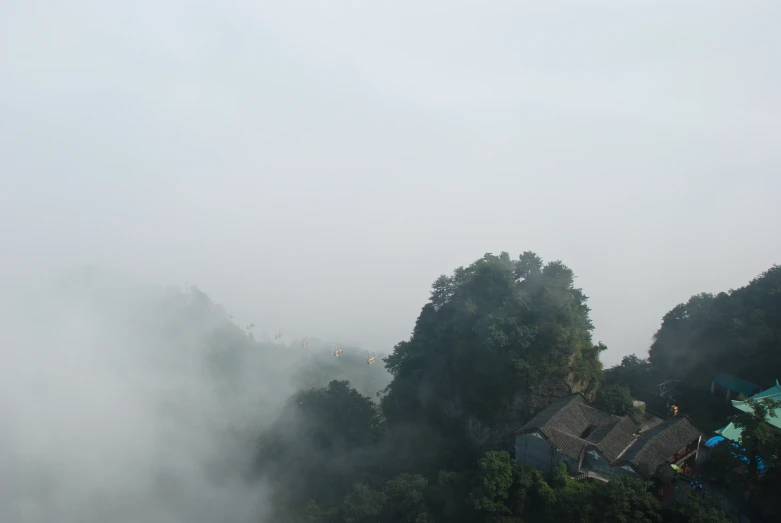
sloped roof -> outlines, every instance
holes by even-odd
[[[750,396],[759,389],[761,389],[761,387],[755,384],[725,373],[720,373],[713,378],[713,383],[731,391],[747,396]]]
[[[587,441],[594,443],[601,452],[605,458],[612,462],[621,456],[634,442],[636,438],[635,433],[637,426],[628,416],[611,425],[602,427],[594,431],[587,439]]]
[[[735,426],[733,422],[730,422],[729,424],[713,432],[719,435],[728,440],[735,442],[740,442],[742,432],[742,428]]]
[[[518,434],[538,431],[561,453],[578,460],[587,447],[594,447],[611,463],[630,463],[642,476],[651,477],[671,457],[702,434],[686,417],[667,419],[639,436],[635,434],[637,426],[628,416],[620,417],[601,411],[586,404],[586,400],[579,393],[556,400],[524,425]],[[581,437],[588,429],[592,429],[585,439]]]
[[[660,465],[664,464],[668,459],[691,442],[701,436],[701,432],[685,417],[677,418],[669,419],[640,436],[637,440],[622,457],[622,461],[630,462],[643,476],[650,477],[655,473]]]
[[[610,460],[616,459],[634,437],[634,425],[629,418],[624,418],[601,411],[586,404],[585,398],[578,393],[554,401],[523,426],[519,433],[525,433],[534,430],[539,430],[558,451],[574,459],[578,459],[586,447],[592,445],[596,447]],[[587,439],[580,437],[590,428],[594,429]]]
[[[644,416],[639,432],[645,432],[650,430],[662,423],[665,419],[658,415],[646,409]]]
[[[574,394],[557,399],[552,402],[529,421],[522,427],[521,432],[526,430],[546,427],[550,424],[558,424],[563,413],[569,409],[575,404],[585,404],[585,398],[578,394]]]
[[[780,386],[777,379],[776,381],[776,385],[756,394],[750,398],[754,400],[767,399],[777,401],[781,401],[781,384]],[[781,410],[777,409],[772,417],[768,412],[765,419],[768,423],[777,428],[781,429]],[[733,400],[732,405],[736,408],[744,412],[749,413],[753,412],[753,409],[747,401],[741,401]]]
[[[591,426],[599,427],[620,421],[621,417],[601,411],[586,404],[585,398],[579,394],[574,394],[555,400],[522,427],[521,431],[527,431],[533,429],[556,428],[578,436]]]
[[[561,453],[568,456],[573,459],[579,459],[583,451],[588,444],[585,440],[561,430],[549,428],[539,429],[547,438],[550,443]]]
[[[769,388],[754,395],[752,398],[755,399],[766,397],[781,395],[781,386],[778,380],[776,380],[775,385]],[[733,400],[733,404],[735,403]]]

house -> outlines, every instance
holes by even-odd
[[[714,432],[720,436],[735,443],[740,443],[740,439],[742,428],[738,427],[732,422]],[[777,401],[781,401],[781,386],[777,379],[774,386],[753,395],[751,399],[755,400],[766,399]],[[772,415],[767,414],[765,420],[771,425],[781,430],[781,409]],[[744,412],[749,413],[753,411],[752,406],[746,401],[732,400],[732,406]]]
[[[761,387],[752,383],[725,373],[721,373],[712,378],[711,389],[711,394],[717,394],[722,395],[728,400],[732,397],[742,394],[747,397],[749,397],[759,392]]]
[[[550,473],[561,463],[565,463],[571,476],[590,477],[607,481],[610,476],[626,476],[665,479],[670,471],[669,464],[676,464],[685,470],[693,466],[701,439],[701,434],[686,417],[675,418],[644,424],[647,430],[638,433],[638,426],[627,416],[616,416],[590,406],[581,394],[573,394],[553,402],[522,427],[516,434],[516,461],[521,464],[533,465],[544,473]]]

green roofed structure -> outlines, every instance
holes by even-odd
[[[769,399],[775,401],[781,401],[781,386],[776,379],[776,384],[772,387],[753,396],[751,399],[756,400]],[[772,417],[769,413],[765,419],[768,423],[781,430],[781,412],[777,412]],[[749,413],[753,412],[751,405],[746,401],[739,401],[735,400],[731,402],[734,407],[744,412]]]
[[[716,433],[729,440],[739,444],[741,435],[742,429],[734,425],[731,421],[729,424],[722,428],[715,431]],[[750,398],[756,400],[768,399],[776,401],[781,401],[781,386],[776,379],[776,384],[772,387],[756,394]],[[781,430],[781,411],[777,411],[772,416],[768,413],[765,419],[769,424]],[[750,414],[753,410],[750,404],[746,401],[741,401],[733,400],[732,405],[736,408]]]
[[[768,397],[773,397],[772,399],[776,400],[781,399],[781,386],[777,379],[774,386],[767,389],[752,396],[752,399],[758,399]],[[737,403],[744,403],[742,402],[733,401],[733,406]]]
[[[729,400],[733,396],[737,397],[740,394],[749,397],[759,392],[762,388],[755,384],[725,373],[721,373],[712,378],[711,390],[711,394],[719,393],[724,394],[725,398]]]
[[[739,443],[741,439],[742,428],[735,426],[733,422],[731,422],[724,427],[720,429],[715,430],[715,433],[721,436],[726,439],[734,442]]]

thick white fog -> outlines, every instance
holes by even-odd
[[[282,402],[300,386],[322,386],[327,377],[310,379],[301,377],[302,358],[293,345],[255,343],[239,327],[229,322],[225,312],[197,290],[165,289],[136,282],[92,269],[71,273],[34,294],[4,298],[0,328],[0,419],[0,522],[120,523],[143,522],[243,523],[262,520],[266,484],[248,480],[255,443],[262,428],[274,419]]]
[[[163,285],[194,280],[238,313],[264,320],[263,328],[338,339],[385,351],[407,336],[435,278],[490,252],[535,250],[545,260],[561,259],[573,268],[594,312],[595,336],[609,347],[602,360],[613,365],[629,352],[644,355],[664,313],[693,294],[739,287],[780,259],[778,194],[781,153],[777,116],[781,111],[781,3],[775,0],[595,1],[293,0],[284,2],[141,0],[132,2],[5,0],[0,9],[0,291],[83,263],[118,268]]]
[[[632,352],[644,357],[664,314],[693,294],[737,288],[781,260],[781,176],[781,30],[781,3],[776,0],[583,1],[579,0],[375,0],[203,1],[3,0],[0,4],[0,523],[243,523],[263,519],[269,485],[248,479],[256,436],[293,391],[348,377],[363,395],[377,392],[390,378],[379,364],[354,376],[332,362],[291,352],[305,335],[386,353],[410,334],[433,280],[488,253],[533,251],[548,261],[560,259],[573,269],[593,311],[594,339],[610,347],[601,357],[608,367]],[[87,264],[121,272],[122,277],[72,268]],[[193,281],[224,308],[183,287]],[[285,331],[285,344],[273,342],[277,328]],[[255,321],[254,340],[240,327]]]

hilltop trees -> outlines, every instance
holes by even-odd
[[[594,397],[603,373],[598,357],[605,345],[592,343],[587,297],[574,286],[574,273],[559,261],[546,264],[530,251],[513,261],[508,254],[486,255],[469,266],[437,279],[417,320],[411,338],[398,344],[384,363],[393,377],[377,406],[343,382],[332,381],[326,388],[305,390],[292,398],[275,424],[261,439],[259,467],[287,497],[274,499],[277,506],[285,509],[275,514],[275,521],[302,523],[477,523],[627,522],[660,523],[663,519],[659,504],[644,481],[615,478],[608,483],[572,480],[563,464],[550,478],[533,467],[520,466],[507,451],[519,424],[554,398],[578,391]],[[633,414],[632,396],[626,385],[648,372],[648,363],[629,357],[612,376],[617,381],[597,395],[601,406],[617,414]],[[692,507],[692,517],[703,523],[722,523],[723,513],[703,504]]]
[[[601,376],[598,353],[606,347],[592,344],[587,297],[574,284],[574,273],[559,261],[546,264],[534,253],[526,252],[516,261],[503,251],[499,256],[487,254],[469,266],[456,269],[452,276],[440,276],[432,286],[431,298],[419,315],[411,339],[398,344],[385,362],[393,378],[382,399],[382,406],[390,426],[413,422],[426,425],[437,434],[446,434],[451,441],[462,437],[462,443],[478,449],[490,448],[503,438],[502,425],[514,424],[519,412],[539,409],[553,398],[575,391],[591,392]]]
[[[767,387],[777,378],[776,372],[781,366],[781,275],[781,266],[774,266],[741,288],[717,294],[701,294],[694,296],[685,304],[679,304],[664,316],[662,326],[656,334],[650,350],[650,361],[656,370],[671,378],[685,379],[704,385],[718,372],[727,372]]]

